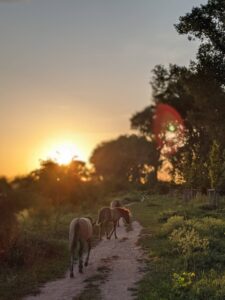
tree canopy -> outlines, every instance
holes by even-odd
[[[149,141],[143,136],[132,135],[130,136],[121,136],[117,139],[102,143],[93,151],[90,161],[94,166],[96,174],[104,181],[114,181],[119,180],[124,183],[132,182],[135,183],[148,182],[149,178],[149,174],[153,171],[152,166],[154,165],[155,157],[154,147],[153,143]]]
[[[155,66],[151,82],[153,103],[141,111],[136,113],[131,119],[131,127],[148,137],[153,141],[154,137],[153,127],[154,111],[158,103],[165,103],[171,105],[179,112],[183,119],[185,127],[185,142],[182,147],[179,147],[178,151],[168,158],[173,166],[172,174],[176,177],[178,176],[184,180],[187,185],[197,187],[216,187],[225,185],[221,180],[224,170],[221,166],[224,165],[225,141],[224,137],[225,127],[224,119],[225,113],[225,88],[224,90],[225,79],[225,2],[220,0],[209,0],[207,4],[199,7],[193,7],[192,12],[180,17],[180,22],[175,26],[179,34],[187,34],[189,39],[197,38],[201,40],[195,62],[191,61],[189,67],[174,65],[167,67],[160,65]]]

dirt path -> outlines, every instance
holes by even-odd
[[[23,300],[74,300],[79,299],[79,295],[88,287],[87,283],[89,282],[89,288],[98,285],[99,299],[106,300],[127,300],[132,299],[132,291],[135,287],[135,283],[141,278],[142,274],[140,271],[141,265],[142,251],[136,244],[139,235],[142,228],[138,222],[134,221],[132,224],[132,230],[127,232],[124,226],[119,227],[117,231],[119,239],[103,240],[93,249],[91,253],[89,266],[84,269],[84,274],[80,275],[77,271],[77,266],[75,267],[74,278],[70,279],[67,272],[65,278],[47,283],[41,290],[39,295],[35,296],[28,296]],[[91,282],[95,284],[90,284]]]

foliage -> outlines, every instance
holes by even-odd
[[[220,275],[215,272],[215,271],[212,270],[207,273],[203,274],[202,278],[194,283],[193,288],[193,294],[195,294],[195,299],[203,300],[208,299],[217,300],[224,299],[225,295],[225,276],[224,274]]]
[[[196,38],[200,39],[201,43],[198,53],[198,60],[199,60],[197,68],[207,70],[207,72],[213,73],[216,77],[218,81],[224,84],[224,80],[225,76],[224,71],[225,61],[224,57],[225,51],[224,43],[225,39],[225,30],[224,17],[225,5],[223,0],[209,0],[206,4],[199,7],[194,7],[191,13],[188,13],[184,16],[180,17],[180,22],[176,26],[177,31],[181,34],[187,34],[190,40]]]
[[[129,136],[120,136],[118,139],[103,143],[98,146],[93,152],[90,161],[94,166],[96,174],[103,182],[109,182],[111,184],[118,181],[122,184],[126,185],[129,183],[138,184],[145,183],[149,181],[149,176],[152,170],[151,166],[153,165],[154,159],[152,156],[153,147],[151,142],[150,142],[144,137],[139,137],[135,135]]]
[[[12,241],[1,257],[0,282],[0,298],[6,300],[12,299],[12,289],[13,291],[13,299],[19,299],[29,293],[37,292],[41,283],[51,280],[64,275],[67,268],[69,260],[68,243],[68,230],[70,221],[76,216],[85,215],[90,216],[95,220],[98,207],[90,207],[85,210],[81,207],[69,206],[66,204],[60,208],[62,209],[61,215],[58,219],[58,211],[52,206],[47,206],[43,209],[33,207],[19,212],[15,216],[17,220],[17,233]]]
[[[171,65],[167,68],[161,65],[156,65],[153,71],[153,75],[151,80],[153,104],[136,113],[131,119],[131,127],[137,130],[148,137],[153,141],[154,135],[152,124],[154,117],[154,112],[155,108],[158,103],[165,103],[170,105],[178,111],[183,119],[185,127],[185,141],[175,154],[168,158],[172,166],[171,174],[174,180],[184,180],[189,187],[207,189],[210,185],[217,188],[224,189],[223,179],[224,175],[225,153],[224,131],[225,99],[225,92],[224,88],[225,84],[225,49],[224,45],[225,37],[225,25],[224,20],[225,6],[223,0],[209,0],[207,4],[192,8],[192,12],[180,17],[180,22],[175,26],[179,34],[187,34],[190,39],[195,38],[200,39],[200,45],[195,62],[191,62],[189,67],[175,65]],[[159,159],[161,149],[157,149]]]
[[[180,199],[167,196],[149,195],[144,202],[138,202],[133,205],[133,214],[141,223],[144,227],[140,240],[141,244],[148,256],[149,261],[146,265],[146,274],[139,284],[138,293],[138,299],[172,299],[170,300],[186,299],[190,300],[209,299],[220,300],[224,298],[224,266],[225,260],[224,249],[225,245],[224,240],[224,226],[225,218],[224,201],[221,202],[222,207],[209,212],[199,208],[198,200],[192,200],[189,204],[185,203]],[[161,234],[163,228],[170,229],[167,233]],[[166,224],[174,224],[175,228],[172,230],[172,226]],[[162,215],[166,223],[162,224]],[[195,276],[190,276],[193,272]],[[180,226],[178,225],[181,220]]]
[[[209,176],[211,184],[211,188],[213,188],[220,189],[221,187],[223,188],[224,175],[225,169],[225,150],[221,151],[221,147],[218,142],[214,140],[209,154]]]
[[[208,250],[209,242],[207,238],[201,238],[198,232],[193,228],[179,227],[181,228],[175,229],[174,229],[169,238],[172,242],[176,244],[178,248],[177,248],[180,254],[184,254],[185,256],[189,257],[194,253],[192,252],[200,251],[204,251]]]
[[[181,274],[177,273],[173,273],[172,281],[173,283],[172,288],[175,295],[183,299],[185,299],[188,291],[191,287],[192,286],[196,276],[194,272],[182,272]]]
[[[196,229],[199,232],[203,234],[207,234],[207,233],[211,235],[211,237],[216,237],[214,236],[220,237],[224,237],[225,229],[225,222],[224,220],[212,217],[206,217],[199,219],[195,219],[187,220],[186,223],[187,225],[192,227]]]
[[[1,260],[0,281],[0,299],[12,299],[12,290],[13,292],[13,299],[19,299],[26,294],[37,291],[40,284],[41,283],[63,275],[67,267],[68,263],[67,237],[68,233],[68,226],[71,216],[67,215],[65,224],[61,224],[61,229],[64,233],[60,236],[51,225],[51,220],[54,216],[49,214],[48,224],[24,212],[24,217],[20,216],[18,223],[18,231],[16,236],[5,253]]]
[[[170,217],[165,224],[164,223],[161,230],[161,234],[164,235],[170,234],[173,230],[183,226],[184,224],[184,218],[183,216],[179,216],[175,215],[175,216]]]

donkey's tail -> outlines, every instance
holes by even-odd
[[[79,233],[80,229],[79,218],[75,223],[73,227],[71,228],[72,232],[70,232],[70,250],[75,249],[76,249],[79,239]]]
[[[102,211],[101,209],[98,213],[98,218],[96,222],[96,225],[100,225],[102,222]]]

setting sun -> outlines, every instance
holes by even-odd
[[[75,144],[71,142],[67,141],[52,145],[51,145],[46,152],[45,158],[53,160],[56,162],[60,164],[64,164],[64,165],[68,164],[74,159],[82,159],[82,156],[79,150]]]

